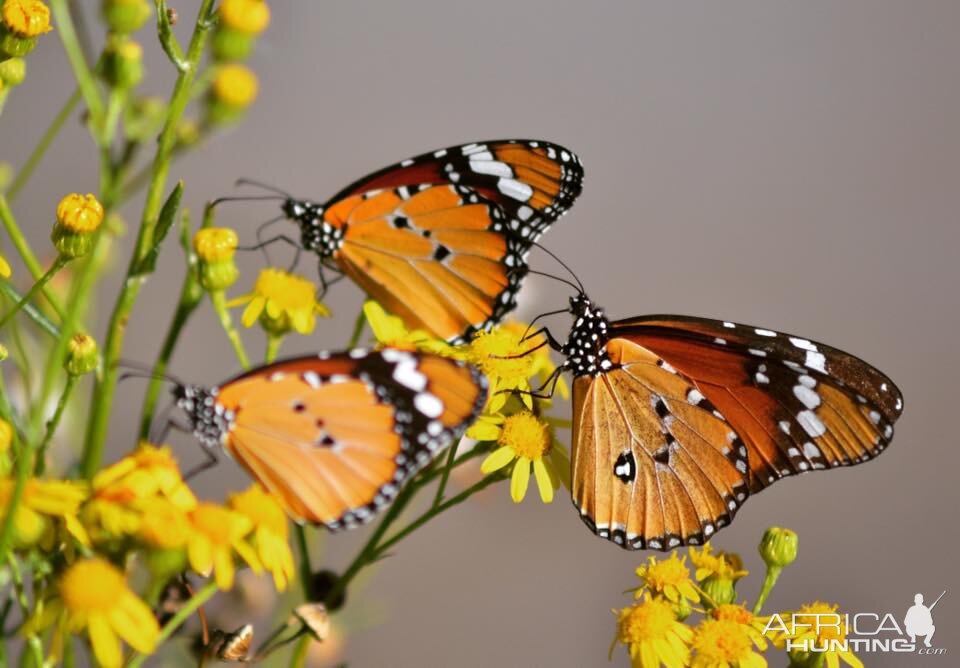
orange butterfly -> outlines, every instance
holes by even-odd
[[[747,497],[784,477],[808,471],[857,464],[877,456],[890,441],[903,405],[901,393],[888,377],[855,356],[807,339],[752,326],[685,316],[644,316],[612,322],[581,292],[569,306],[575,321],[565,344],[547,340],[567,358],[553,379],[564,369],[573,372],[572,497],[585,523],[598,535],[628,549],[666,549],[704,543],[718,529],[729,524]]]
[[[372,353],[361,349],[291,359],[262,367],[212,388],[181,384],[174,390],[177,405],[186,413],[193,431],[213,460],[220,446],[281,502],[288,514],[297,521],[324,524],[328,529],[350,528],[366,521],[393,499],[400,485],[458,437],[479,412],[486,399],[486,379],[474,369],[456,361],[434,355],[386,348]]]
[[[315,252],[321,259],[321,279],[326,287],[322,268],[346,275],[389,311],[403,318],[408,328],[424,330],[450,342],[467,339],[472,332],[489,328],[515,307],[520,283],[528,271],[526,258],[532,245],[547,228],[568,210],[582,190],[583,171],[579,158],[569,150],[545,141],[513,139],[466,144],[421,155],[365,176],[322,204],[286,196],[282,212],[300,227],[300,247]],[[280,240],[296,243],[282,235],[260,245]]]

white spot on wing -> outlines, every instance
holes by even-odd
[[[826,360],[823,353],[808,350],[806,353],[805,366],[823,373],[826,373],[825,364]]]
[[[432,418],[438,418],[443,412],[443,402],[433,394],[425,392],[419,392],[414,399],[414,405],[417,410],[427,417]]]
[[[513,172],[509,166],[503,162],[487,160],[479,161],[472,159],[478,156],[471,156],[470,166],[473,172],[480,174],[484,174],[502,177],[508,179],[512,178]]]
[[[793,387],[794,395],[809,409],[815,409],[820,405],[821,400],[817,392],[810,388],[803,385],[797,385]]]
[[[796,337],[789,337],[790,342],[796,347],[809,351],[816,351],[818,350],[816,346],[808,340]]]
[[[811,437],[818,437],[826,433],[826,426],[814,412],[810,410],[800,412],[797,416],[797,421]]]
[[[758,335],[769,337],[776,337],[776,332],[766,329],[756,328],[755,331]]]
[[[524,202],[528,201],[533,194],[533,190],[530,186],[526,184],[511,178],[499,178],[497,186],[499,191],[505,195],[519,201]]]

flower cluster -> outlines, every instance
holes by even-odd
[[[841,659],[851,666],[862,668],[861,662],[840,644],[828,641],[844,639],[839,629],[819,629],[819,636],[807,625],[771,624],[771,617],[760,617],[760,611],[776,580],[770,573],[778,573],[796,558],[796,533],[775,527],[766,531],[759,550],[768,570],[762,590],[754,606],[736,602],[736,583],[748,574],[739,555],[714,550],[708,543],[701,549],[691,548],[683,558],[675,552],[666,558],[651,557],[635,571],[641,583],[634,590],[636,602],[615,612],[616,633],[610,649],[611,657],[618,643],[626,647],[633,666],[639,668],[683,668],[765,668],[768,664],[763,654],[770,648],[785,649],[787,640],[813,639],[818,647],[828,647],[827,651],[815,654],[789,651],[787,657],[792,668],[826,665],[835,668]],[[838,606],[817,602],[802,607],[794,613],[782,613],[777,619],[791,619],[793,614],[800,615],[836,611]],[[781,548],[787,549],[772,550],[774,544]],[[692,574],[686,558],[694,568]]]
[[[62,567],[36,582],[43,604],[37,607],[26,628],[30,633],[55,628],[49,653],[57,659],[70,633],[86,632],[98,661],[105,666],[121,665],[120,639],[142,653],[152,652],[161,632],[147,602],[153,602],[168,582],[186,570],[213,579],[222,591],[232,588],[238,562],[258,573],[269,572],[278,591],[285,591],[295,571],[289,546],[287,518],[276,500],[257,486],[230,496],[225,506],[198,500],[187,485],[170,450],[144,443],[128,456],[100,471],[90,483],[30,478],[26,481],[14,519],[13,548],[24,556],[34,550],[61,555]],[[128,576],[138,568],[146,572],[150,583],[141,598],[129,583]],[[15,480],[3,478],[0,482],[0,508],[6,508],[15,489]]]
[[[514,320],[476,333],[468,343],[454,345],[438,339],[421,330],[409,330],[400,318],[388,314],[377,302],[369,301],[364,305],[364,314],[376,339],[381,345],[432,352],[469,362],[485,374],[489,384],[488,397],[483,413],[467,431],[466,436],[479,442],[475,447],[477,453],[488,453],[480,466],[484,476],[504,471],[509,473],[511,498],[518,504],[525,498],[532,473],[543,503],[552,503],[555,491],[562,485],[569,487],[569,459],[564,447],[556,438],[555,429],[569,423],[545,416],[551,400],[538,394],[545,382],[552,379],[556,370],[541,335],[527,336],[529,327]],[[566,384],[560,378],[555,389],[563,397],[569,396]]]
[[[211,41],[212,56],[218,64],[206,106],[206,122],[212,124],[230,123],[238,119],[257,97],[259,83],[253,71],[241,61],[246,60],[252,52],[258,37],[270,24],[270,7],[262,0],[223,0],[218,9],[219,19]]]

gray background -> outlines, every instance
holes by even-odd
[[[764,527],[779,523],[800,532],[800,558],[773,593],[771,610],[818,598],[837,601],[848,611],[890,611],[901,619],[917,591],[931,599],[956,584],[956,379],[958,374],[957,213],[960,202],[960,33],[960,4],[953,1],[737,2],[642,3],[496,2],[473,3],[273,3],[274,19],[251,63],[261,74],[261,97],[244,125],[176,164],[171,176],[186,179],[186,201],[197,211],[208,197],[230,192],[238,176],[258,177],[309,197],[323,198],[364,173],[425,150],[478,139],[515,136],[548,138],[577,151],[586,164],[586,190],[572,212],[545,237],[614,317],[659,312],[698,314],[785,330],[847,348],[891,374],[905,395],[906,408],[891,449],[867,466],[785,480],[749,502],[715,544],[744,554],[755,574],[740,592],[752,599],[761,579],[755,546]],[[354,597],[346,655],[353,665],[602,665],[614,625],[609,609],[623,605],[643,553],[628,553],[592,537],[563,495],[546,508],[532,497],[514,507],[504,484],[415,533]],[[69,72],[55,33],[29,57],[29,79],[12,95],[0,124],[0,159],[19,165],[70,90]],[[45,246],[56,198],[67,191],[96,189],[93,145],[78,124],[72,122],[14,208],[39,249]],[[182,259],[171,245],[137,306],[124,355],[148,362],[155,354],[179,285]],[[194,319],[172,369],[183,376],[210,383],[231,375],[237,366],[208,308]],[[289,340],[284,352],[343,346],[361,298],[358,289],[344,283],[328,299],[338,318],[320,323],[314,337]],[[132,446],[141,386],[124,385],[111,430],[111,457]],[[531,280],[523,298],[525,316],[563,306],[567,292],[549,281]],[[148,29],[141,34],[148,56],[147,90],[166,96],[172,73]],[[954,589],[936,607],[937,644],[955,653],[959,598]],[[363,539],[365,531],[324,539],[315,560],[339,568]],[[255,226],[275,213],[268,205],[225,208],[221,219],[251,237]],[[230,464],[197,481],[214,498],[247,482]],[[262,259],[250,253],[236,291],[249,286]],[[863,655],[868,666],[906,666],[899,656]],[[182,438],[176,444],[184,462],[200,461],[194,445]],[[909,665],[949,665],[948,657],[908,657]],[[176,2],[184,24],[191,23],[195,2]],[[125,209],[129,221],[137,220],[142,197]],[[117,279],[105,286],[111,304]],[[105,317],[92,328],[102,337]],[[246,337],[260,351],[258,333]]]

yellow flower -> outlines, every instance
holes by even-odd
[[[103,207],[93,194],[81,195],[75,192],[63,197],[59,203],[56,214],[57,222],[68,230],[75,233],[89,233],[95,231],[103,221],[104,213]]]
[[[329,316],[329,310],[322,303],[317,301],[314,287],[311,282],[299,276],[274,268],[266,268],[260,271],[252,292],[227,302],[229,307],[247,303],[242,316],[242,323],[249,328],[259,319],[264,328],[268,333],[279,336],[293,330],[303,334],[309,334],[314,330],[316,315]]]
[[[766,668],[767,663],[763,656],[754,651],[754,642],[745,626],[732,619],[722,619],[706,618],[694,629],[691,644],[693,654],[690,666],[694,668]],[[765,641],[759,648],[764,649],[766,645]]]
[[[369,300],[364,303],[363,309],[364,315],[376,340],[384,346],[406,350],[421,350],[453,357],[457,356],[458,352],[456,348],[445,341],[434,337],[430,334],[422,330],[408,330],[400,317],[388,314],[379,303],[373,300]]]
[[[233,259],[238,243],[238,235],[233,229],[227,228],[210,227],[201,229],[194,235],[193,245],[198,257],[202,260],[208,262],[218,262]]]
[[[28,547],[39,543],[47,549],[52,549],[55,540],[54,521],[59,520],[70,535],[83,544],[90,543],[87,534],[77,517],[81,505],[88,495],[88,490],[86,484],[68,481],[31,479],[26,481],[14,520],[14,544],[18,547]],[[0,514],[5,515],[15,486],[15,480],[8,478],[0,480]]]
[[[192,530],[188,540],[188,558],[191,566],[199,575],[208,576],[214,571],[217,584],[224,591],[232,588],[235,573],[234,560],[234,552],[238,555],[257,573],[261,572],[262,568],[256,553],[243,539],[253,527],[253,522],[243,515],[234,511],[214,504],[203,502],[189,513]]]
[[[863,664],[846,646],[846,623],[836,605],[818,601],[813,603],[804,605],[797,611],[781,615],[788,631],[779,634],[774,640],[776,647],[786,647],[793,663],[804,665],[814,657],[823,657],[822,661],[830,668],[839,668],[841,658],[847,664],[855,668],[863,668]],[[793,648],[788,645],[788,640]],[[818,651],[812,651],[815,647]]]
[[[256,75],[246,66],[234,63],[221,66],[218,70],[213,81],[212,88],[215,97],[229,107],[236,109],[242,109],[250,106],[257,97],[258,89],[258,83]]]
[[[264,568],[271,572],[276,588],[283,592],[294,575],[294,563],[288,540],[289,535],[287,517],[283,509],[273,496],[267,493],[258,485],[254,484],[244,492],[230,496],[228,502],[229,506],[249,519],[253,525],[253,535],[251,541]]]
[[[219,11],[222,24],[237,31],[252,34],[258,34],[265,30],[269,24],[270,18],[270,10],[267,4],[261,0],[223,0],[220,6]]]
[[[716,607],[709,612],[710,618],[720,620],[729,620],[741,625],[755,645],[762,650],[766,648],[766,641],[763,632],[770,617],[760,617],[756,616],[742,605],[736,604],[724,604]]]
[[[636,668],[656,668],[663,665],[669,668],[682,668],[688,665],[689,653],[689,645],[692,635],[691,629],[676,620],[673,608],[666,600],[652,598],[615,612],[618,619],[617,632],[610,649],[611,656],[617,641],[627,646],[631,659],[632,666]]]
[[[712,553],[712,546],[708,543],[699,551],[695,548],[690,548],[689,555],[691,562],[695,568],[695,578],[700,584],[701,589],[706,593],[706,600],[714,604],[721,604],[732,603],[736,598],[735,584],[738,580],[749,574],[744,570],[741,558],[736,554],[720,552]]]
[[[500,447],[487,456],[481,466],[481,471],[487,475],[515,461],[511,477],[511,497],[515,503],[521,502],[526,494],[532,465],[541,499],[544,503],[552,503],[554,491],[563,483],[569,486],[569,462],[564,449],[555,439],[551,424],[525,410],[506,417],[499,415],[485,415],[467,432],[469,437],[481,440],[495,440]]]
[[[155,649],[160,633],[159,626],[150,608],[128,587],[123,574],[107,561],[99,557],[76,562],[66,570],[58,582],[59,597],[50,601],[34,624],[44,629],[56,620],[60,629],[74,633],[86,630],[96,659],[105,668],[120,667],[122,662],[121,638],[139,652],[150,655]]]
[[[71,376],[80,376],[95,370],[99,362],[98,346],[94,338],[82,332],[78,332],[71,337],[67,345],[67,355],[63,366]]]
[[[490,385],[489,397],[486,412],[494,413],[501,409],[512,391],[518,391],[523,402],[529,409],[533,407],[532,398],[529,393],[533,390],[529,381],[533,377],[539,378],[538,387],[557,369],[550,359],[549,350],[545,347],[529,352],[542,343],[542,336],[523,340],[527,327],[521,323],[510,322],[496,327],[489,332],[479,331],[466,348],[466,359],[479,368],[488,378]],[[556,390],[565,398],[568,394],[566,384],[561,377]]]
[[[11,276],[12,270],[9,264],[5,258],[0,254],[0,277],[7,278]]]
[[[1,13],[4,26],[13,33],[22,37],[35,37],[50,31],[50,10],[44,3],[37,0],[6,0],[3,4]]]
[[[685,557],[680,558],[675,551],[666,559],[659,559],[650,555],[648,564],[642,565],[635,570],[643,585],[636,592],[637,599],[643,595],[644,589],[653,595],[662,596],[672,603],[698,602],[700,598],[695,586],[691,580]]]
[[[138,536],[146,545],[163,550],[179,549],[185,546],[189,539],[191,528],[190,522],[185,511],[168,499],[160,496],[156,496],[144,500],[136,505],[140,514],[138,530]]]

